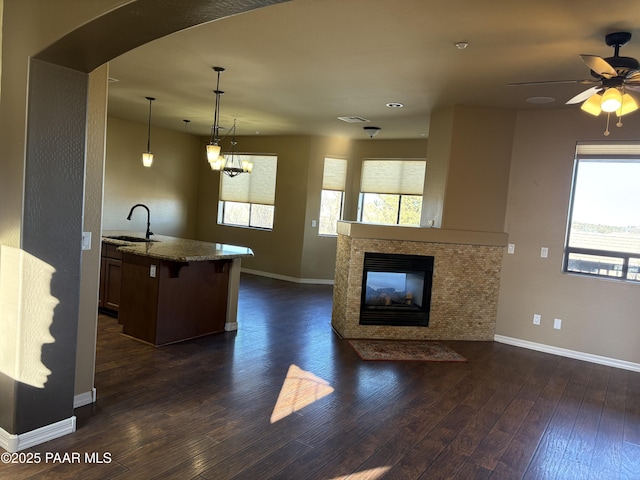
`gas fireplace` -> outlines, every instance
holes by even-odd
[[[375,253],[364,253],[364,261],[360,315],[360,325],[429,326],[429,317],[434,260],[433,256]]]

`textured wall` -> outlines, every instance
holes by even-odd
[[[73,406],[79,301],[81,256],[82,211],[83,203],[85,148],[87,80],[86,74],[32,59],[30,69],[27,155],[23,222],[23,250],[53,268],[54,272],[50,285],[50,294],[59,301],[54,310],[50,332],[55,342],[42,346],[41,362],[52,371],[42,390],[23,384],[18,387],[18,408],[14,433],[23,433],[73,416]],[[38,326],[31,323],[30,328],[22,329],[23,335],[31,335]],[[22,323],[28,324],[35,319],[23,318]],[[39,306],[31,306],[36,312]]]
[[[339,234],[334,290],[332,326],[345,338],[375,338],[457,340],[493,340],[497,311],[501,265],[504,247],[498,246],[485,246],[352,238]],[[389,253],[434,256],[434,266],[429,327],[404,327],[369,325],[360,325],[359,320],[364,252]]]

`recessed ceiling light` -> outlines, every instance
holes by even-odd
[[[540,96],[542,97],[531,97],[526,99],[526,102],[534,104],[544,104],[551,103],[555,102],[555,98],[551,97],[544,97]]]
[[[405,106],[401,103],[397,102],[390,102],[386,104],[387,107],[394,108],[401,108]]]
[[[463,50],[466,49],[469,45],[469,43],[464,41],[459,42],[455,43],[455,45],[459,50]]]

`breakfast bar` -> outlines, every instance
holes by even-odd
[[[118,318],[123,327],[123,334],[146,343],[158,346],[174,343],[206,335],[237,329],[237,308],[241,258],[254,256],[250,248],[240,246],[183,239],[169,236],[154,235],[148,240],[145,235],[128,232],[110,231],[103,233],[103,244],[117,250],[122,258]]]

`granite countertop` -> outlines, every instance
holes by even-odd
[[[253,251],[247,247],[226,244],[205,242],[160,235],[151,235],[151,242],[134,242],[109,238],[116,236],[129,236],[144,239],[145,234],[140,232],[124,231],[102,231],[102,242],[119,247],[117,251],[172,261],[183,262],[202,261],[228,259],[253,256]]]

